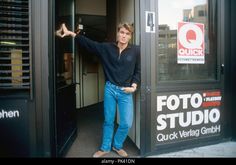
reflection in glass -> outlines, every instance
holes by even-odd
[[[214,10],[216,5],[216,1],[198,0],[169,0],[167,1],[163,0],[159,0],[159,19],[158,44],[156,48],[158,49],[157,60],[158,81],[190,80],[217,80],[217,72],[216,65],[217,67],[216,44],[217,46],[216,37],[216,22],[214,18],[216,18],[216,10]],[[204,37],[205,55],[205,59],[204,64],[177,64],[177,28],[178,22],[192,22],[204,24],[205,30]]]
[[[64,86],[71,85],[73,82],[73,65],[74,59],[73,61],[74,53],[74,47],[73,49],[74,42],[73,38],[68,36],[68,37],[61,38],[57,36],[55,36],[55,53],[56,57],[55,58],[56,62],[56,66],[57,86],[59,88]],[[74,24],[74,19],[73,14],[74,16],[73,3],[70,2],[72,1],[63,0],[59,0],[56,4],[55,11],[55,32],[59,29],[62,23],[65,23],[68,28],[69,29],[73,30]]]

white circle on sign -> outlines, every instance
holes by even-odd
[[[197,49],[195,48],[201,49],[201,46],[203,42],[203,33],[199,26],[196,25],[191,23],[190,23],[183,25],[179,30],[179,40],[182,45],[186,48],[191,49]],[[187,39],[187,34],[190,30],[194,31],[196,34],[196,39],[194,40]]]

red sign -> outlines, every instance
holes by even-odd
[[[187,22],[179,22],[178,25],[178,33],[177,46],[178,44],[177,51],[177,60],[178,64],[203,64],[205,63],[205,59],[204,32],[204,24],[199,23]]]

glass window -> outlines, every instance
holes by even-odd
[[[199,18],[200,17],[204,17],[205,16],[204,11],[205,10],[199,10],[198,13]]]
[[[31,79],[31,64],[30,60],[31,56],[30,48],[29,27],[30,23],[29,16],[29,3],[27,0],[22,2],[18,1],[8,1],[4,0],[6,1],[1,1],[0,6],[0,16],[1,14],[0,21],[0,89],[30,89]]]
[[[217,52],[216,19],[216,0],[168,0],[158,0],[158,7],[159,15],[158,22],[159,27],[158,36],[158,43],[156,47],[157,51],[157,71],[158,75],[156,79],[160,82],[165,81],[174,81],[178,80],[182,81],[191,80],[217,80]]]

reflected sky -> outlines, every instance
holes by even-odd
[[[183,17],[183,10],[186,9],[192,9],[194,6],[199,5],[206,4],[207,2],[207,0],[160,0],[158,1],[159,5],[159,25],[164,24],[165,24],[169,25],[171,29],[177,29],[177,23],[178,21],[182,21]]]

